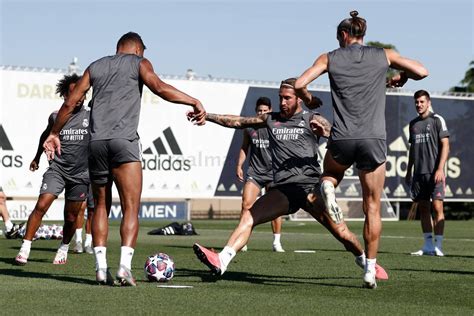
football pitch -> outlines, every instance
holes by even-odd
[[[69,253],[67,265],[53,266],[52,261],[59,241],[43,240],[34,242],[28,264],[22,267],[13,265],[13,259],[19,250],[20,240],[8,240],[0,237],[0,282],[1,314],[93,314],[203,314],[219,315],[266,314],[395,315],[474,315],[474,221],[447,221],[444,245],[445,257],[412,257],[408,253],[420,249],[422,241],[419,221],[385,222],[378,261],[388,272],[390,280],[378,282],[377,290],[361,289],[362,271],[354,262],[353,256],[345,251],[339,243],[315,222],[295,222],[287,221],[283,223],[282,243],[286,253],[275,253],[271,251],[272,237],[270,224],[257,227],[251,239],[248,252],[239,253],[221,278],[212,277],[194,255],[192,248],[194,241],[220,251],[237,221],[193,221],[198,236],[148,236],[147,232],[168,223],[142,221],[133,263],[133,272],[138,281],[137,288],[96,286],[93,255]],[[175,277],[167,284],[189,286],[185,288],[158,288],[158,284],[145,281],[142,269],[147,256],[158,252],[165,252],[174,258],[176,268]],[[117,222],[112,222],[108,251],[108,263],[114,276],[118,265],[120,241]],[[362,222],[348,222],[349,227],[360,237],[362,230]],[[299,253],[294,250],[311,250],[315,252]]]

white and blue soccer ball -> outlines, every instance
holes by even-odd
[[[146,278],[150,281],[161,282],[166,282],[172,279],[174,275],[175,267],[173,259],[165,253],[158,253],[148,257],[145,263],[144,268]]]

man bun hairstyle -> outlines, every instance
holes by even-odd
[[[262,96],[257,99],[256,104],[255,111],[261,105],[267,106],[270,110],[272,108],[271,101],[268,97],[266,97]]]
[[[117,45],[117,50],[118,50],[120,46],[125,45],[128,43],[133,42],[137,44],[142,46],[143,50],[147,49],[146,48],[145,44],[143,42],[141,36],[137,33],[133,32],[129,32],[125,34],[118,40]]]
[[[364,36],[366,32],[367,26],[366,21],[363,17],[358,17],[359,12],[355,10],[350,12],[351,18],[347,18],[340,22],[337,29],[337,34],[338,38],[342,38],[342,33],[343,31],[347,32],[349,36],[356,38],[360,38]]]
[[[430,96],[428,92],[425,90],[419,90],[415,92],[414,97],[415,100],[423,96],[425,96],[427,100],[430,100]]]
[[[76,74],[72,74],[70,75],[66,75],[61,79],[59,81],[56,86],[56,93],[61,97],[63,97],[68,96],[69,92],[69,88],[70,84],[75,83],[79,81],[81,77]]]

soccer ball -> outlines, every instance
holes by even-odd
[[[164,253],[160,253],[149,256],[147,259],[144,266],[145,276],[149,281],[166,282],[172,279],[174,275],[175,267],[174,263],[171,257]]]

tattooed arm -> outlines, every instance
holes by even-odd
[[[310,121],[310,125],[314,133],[319,137],[323,137],[328,138],[330,135],[330,131],[332,126],[330,122],[325,118],[319,114],[315,113],[312,117]]]
[[[210,113],[206,113],[206,121],[209,121],[225,127],[237,129],[241,129],[249,127],[256,128],[266,127],[266,122],[268,115],[267,113],[254,117],[244,117],[233,115],[223,115]]]

